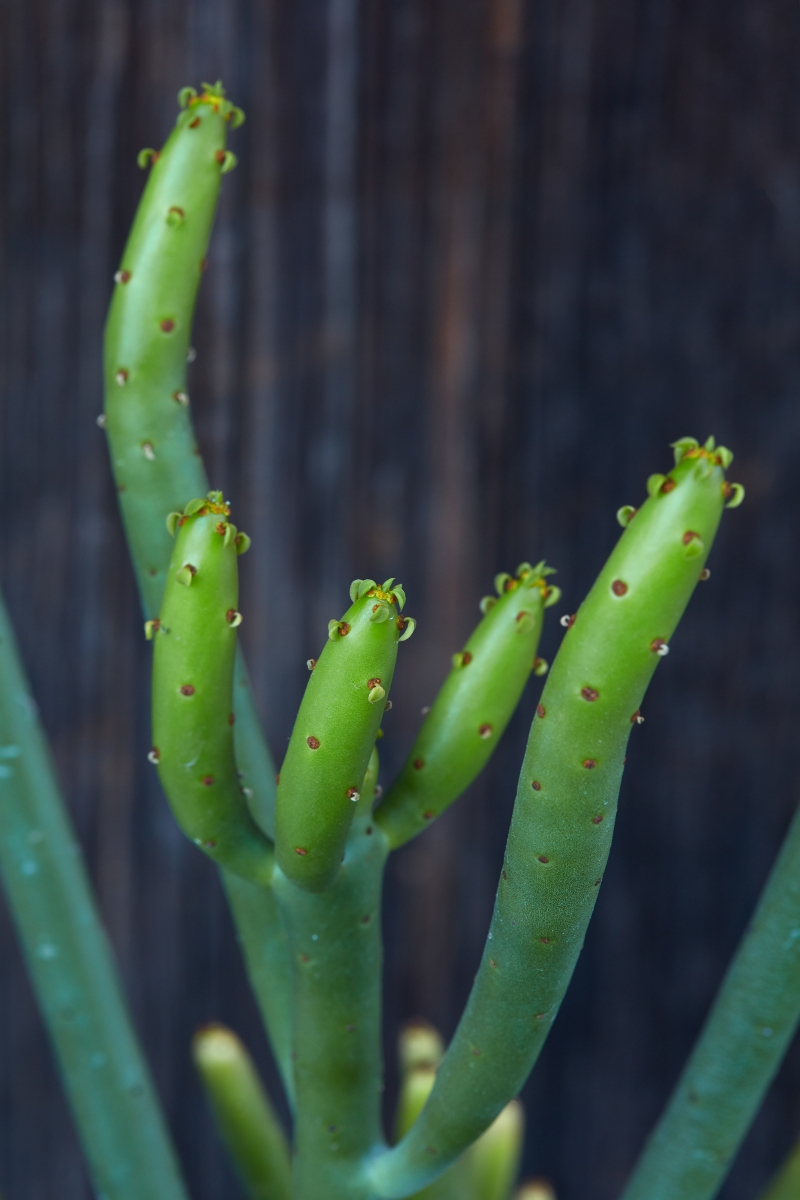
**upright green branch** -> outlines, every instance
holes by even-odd
[[[563,620],[568,630],[547,681],[531,731],[521,775],[493,917],[482,961],[464,1014],[442,1064],[428,1104],[404,1141],[375,1160],[371,1176],[381,1197],[402,1197],[435,1177],[484,1131],[526,1081],[555,1017],[573,971],[596,900],[610,846],[628,736],[637,721],[643,694],[700,576],[727,499],[739,499],[723,476],[732,455],[709,440],[702,449],[692,438],[676,444],[676,465],[668,476],[652,476],[648,482],[649,498],[638,511],[627,509],[619,515],[627,528],[578,613]]]
[[[241,123],[244,115],[226,99],[221,85],[205,85],[199,96],[188,87],[180,93],[181,112],[175,128],[160,152],[143,151],[141,165],[153,164],[118,271],[105,334],[105,425],[122,514],[146,619],[157,620],[173,546],[165,521],[169,512],[182,511],[192,498],[207,494],[208,483],[192,426],[186,370],[192,319],[222,177],[235,161],[225,146],[227,131]],[[289,1096],[292,1092],[287,1021],[289,976],[281,923],[272,895],[231,875],[222,870],[248,969]],[[251,813],[268,835],[274,833],[275,769],[261,731],[243,658],[237,653],[233,696],[235,758]]]
[[[211,492],[207,497],[190,500],[183,513],[171,513],[166,522],[177,534],[159,618],[148,624],[148,633],[154,640],[153,687],[153,759],[158,765],[160,777],[181,828],[205,853],[235,873],[266,886],[270,882],[273,865],[272,843],[251,817],[235,763],[233,731],[235,716],[232,707],[236,630],[242,618],[238,610],[238,555],[248,547],[250,540],[229,521],[230,509],[219,492]]]
[[[561,591],[545,582],[553,570],[542,562],[535,567],[523,562],[513,577],[503,572],[495,578],[499,597],[486,596],[480,605],[485,615],[461,651],[453,656],[453,667],[423,724],[399,776],[376,812],[376,821],[385,832],[393,850],[415,836],[454,801],[478,775],[488,761],[517,706],[532,670],[543,675],[548,665],[536,657],[544,609],[557,601]]]
[[[328,640],[318,660],[312,662],[311,673],[279,775],[276,820],[276,859],[286,876],[302,887],[317,891],[331,884],[341,863],[349,828],[355,813],[361,785],[384,712],[396,662],[398,643],[410,637],[416,623],[400,615],[405,601],[404,590],[391,579],[379,588],[373,580],[355,580],[351,588],[352,604],[341,620],[330,621]]]
[[[131,1024],[73,830],[58,788],[45,739],[38,723],[36,705],[27,685],[4,607],[0,600],[0,862],[3,884],[43,1017],[60,1064],[62,1078],[88,1160],[96,1194],[111,1200],[186,1200],[186,1194],[150,1075]]]

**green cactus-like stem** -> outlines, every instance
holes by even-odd
[[[230,511],[219,492],[187,503],[184,513],[172,513],[168,523],[177,533],[158,621],[148,623],[148,632],[154,639],[153,684],[153,759],[157,762],[160,778],[176,817],[184,832],[216,862],[252,881],[269,885],[273,867],[273,845],[252,819],[237,772],[234,753],[232,697],[237,627],[239,623],[237,558],[250,541],[227,520]]]
[[[800,1193],[800,1142],[793,1149],[776,1176],[759,1196],[759,1200],[796,1200]]]
[[[439,1070],[430,1101],[406,1138],[375,1161],[371,1175],[380,1197],[399,1197],[431,1180],[487,1128],[524,1083],[546,1038],[574,969],[597,896],[609,850],[627,741],[648,683],[701,574],[727,497],[737,500],[723,474],[731,453],[684,438],[676,447],[676,467],[667,475],[648,480],[649,498],[636,513],[569,628],[548,679],[532,727],[519,784],[495,908],[483,958],[462,1020]]]
[[[291,1055],[292,999],[291,969],[286,933],[277,901],[271,889],[248,881],[230,871],[223,870],[222,875],[224,887],[237,929],[248,977],[265,1025],[290,1107],[294,1109],[294,1076]]]
[[[405,599],[402,589],[389,580],[379,589],[372,580],[355,580],[351,588],[352,605],[340,621],[330,621],[328,642],[313,667],[279,776],[276,813],[276,856],[283,873],[298,886],[316,891],[331,885],[341,864],[348,832],[357,807],[359,792],[383,715],[394,671],[398,643],[413,631],[413,623],[399,614]]]
[[[800,1020],[800,811],[795,817],[748,929],[730,966],[705,1025],[664,1114],[655,1129],[623,1195],[623,1200],[708,1200],[716,1194],[782,1060]],[[796,1162],[786,1173],[799,1178]]]
[[[227,129],[241,122],[241,113],[228,104],[219,84],[195,97],[185,88],[179,97],[184,110],[152,169],[119,269],[105,332],[105,425],[124,523],[146,619],[157,618],[173,544],[164,523],[167,513],[182,509],[192,497],[206,494],[208,483],[192,427],[186,377],[186,361],[192,317],[220,187]],[[244,661],[237,651],[233,699],[235,759],[249,793],[249,809],[268,836],[274,833],[275,769],[260,728]],[[276,988],[289,969],[286,961],[273,981],[263,967],[270,925],[262,925],[263,910],[270,898],[238,885],[234,916],[262,1013],[273,1013]],[[267,1028],[278,1060],[285,1064],[287,1040],[280,1029]],[[265,956],[277,968],[283,943],[278,941]],[[166,335],[159,322],[174,319],[176,327]]]
[[[319,894],[297,887],[277,868],[274,887],[282,907],[290,940],[294,986],[293,1056],[297,1102],[295,1130],[294,1200],[369,1200],[372,1196],[362,1164],[382,1142],[379,1114],[382,1088],[381,1019],[381,885],[388,848],[384,837],[374,825],[371,809],[377,775],[377,754],[373,754],[368,772],[364,778],[346,846],[345,859],[333,885]]]
[[[194,1060],[202,1079],[224,1141],[250,1200],[292,1200],[290,1155],[285,1136],[248,1053],[241,1041],[229,1028],[213,1024],[198,1031],[193,1042]]]
[[[59,791],[49,753],[15,647],[12,630],[0,600],[0,865],[5,889],[37,998],[59,1061],[64,1084],[86,1152],[96,1194],[112,1200],[186,1200],[185,1190],[148,1070],[132,1028],[77,842]]]
[[[200,96],[190,97],[162,151],[152,155],[153,165],[120,265],[105,331],[105,422],[122,513],[147,616],[157,616],[172,547],[163,523],[168,512],[181,509],[194,496],[204,494],[208,489],[189,414],[186,367],[193,314],[226,159],[226,130],[241,116],[225,98],[221,88],[205,87]]]
[[[523,562],[514,577],[504,574],[497,577],[498,598],[486,597],[482,603],[485,614],[461,652],[455,655],[452,669],[435,700],[399,776],[375,814],[393,850],[419,833],[457,798],[484,768],[515,710],[532,669],[542,672],[547,666],[536,657],[544,608],[556,601],[561,592],[547,585],[546,576],[553,572],[542,563],[535,567]]]

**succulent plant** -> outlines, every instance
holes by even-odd
[[[277,779],[255,712],[238,641],[240,557],[249,546],[221,492],[210,490],[192,429],[185,370],[194,308],[222,176],[235,165],[226,134],[244,119],[219,84],[180,92],[181,114],[163,150],[139,156],[150,175],[119,269],[106,332],[104,427],[153,654],[152,758],[179,826],[220,868],[253,986],[294,1116],[291,1143],[282,1130],[244,1047],[232,1031],[214,1025],[198,1031],[193,1051],[222,1135],[249,1196],[261,1200],[507,1199],[516,1183],[524,1120],[516,1096],[534,1066],[570,981],[599,892],[612,837],[628,738],[640,722],[643,696],[700,579],[724,509],[740,504],[744,490],[725,479],[733,455],[713,441],[677,440],[673,469],[649,478],[643,504],[618,511],[623,533],[582,605],[560,618],[565,631],[530,729],[487,943],[466,1008],[448,1049],[428,1026],[409,1026],[401,1036],[401,1091],[392,1146],[382,1127],[381,895],[388,855],[432,824],[483,770],[518,704],[530,675],[549,671],[537,652],[545,612],[561,598],[545,561],[498,575],[473,633],[458,653],[396,780],[381,797],[377,747],[401,646],[415,631],[403,587],[394,580],[354,579],[348,609],[327,624]],[[52,1037],[98,1193],[111,1200],[179,1200],[186,1193],[141,1053],[138,1049],[5,617],[0,613],[0,867],[40,1003]],[[800,826],[796,821],[689,1064],[627,1188],[624,1200],[707,1200],[718,1190],[800,1017]],[[796,1154],[768,1193],[771,1200],[790,1196]],[[532,1180],[517,1193],[519,1200],[553,1200],[548,1183]]]

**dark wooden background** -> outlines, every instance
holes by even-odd
[[[794,0],[63,0],[0,0],[0,396],[0,576],[142,1036],[197,1200],[238,1195],[211,1128],[187,1053],[192,1029],[211,1017],[233,1023],[275,1081],[214,871],[177,833],[148,764],[148,658],[97,416],[101,406],[100,339],[113,274],[143,183],[134,154],[167,136],[179,86],[222,77],[249,120],[232,141],[241,163],[226,185],[199,308],[190,390],[213,485],[224,487],[255,544],[244,564],[244,640],[270,742],[279,757],[328,618],[341,615],[351,577],[397,575],[420,627],[404,651],[384,740],[384,779],[392,774],[495,572],[544,555],[557,566],[565,600],[551,617],[541,649],[552,659],[561,611],[574,611],[618,534],[614,510],[643,498],[645,476],[670,464],[669,440],[712,433],[734,449],[747,504],[726,517],[710,568],[645,703],[646,723],[632,738],[612,861],[573,986],[525,1097],[530,1123],[525,1169],[552,1177],[563,1200],[613,1200],[677,1075],[797,802],[800,380],[800,12]],[[387,1029],[420,1014],[451,1033],[480,955],[537,680],[490,768],[455,811],[395,858],[387,891]],[[0,917],[0,1188],[9,1200],[85,1200],[89,1186],[5,910]],[[724,1192],[725,1200],[750,1200],[800,1128],[800,1054],[793,1050]]]

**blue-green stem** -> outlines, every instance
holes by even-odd
[[[800,1019],[800,812],[795,816],[779,856],[683,1074],[623,1194],[623,1200],[708,1200],[715,1196],[785,1054]]]
[[[0,600],[0,865],[3,883],[40,1007],[57,1055],[65,1087],[88,1160],[97,1196],[112,1200],[186,1200],[186,1194],[155,1091],[129,1018],[77,843],[58,788],[47,745],[18,656],[8,618]]]

